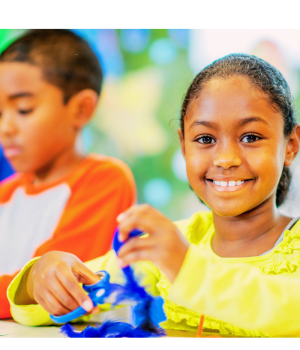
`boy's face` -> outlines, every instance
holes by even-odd
[[[42,75],[42,70],[38,67],[26,63],[12,62],[0,63],[0,139],[6,157],[18,172],[36,172],[51,164],[60,153],[66,151],[69,147],[73,147],[76,137],[76,133],[72,124],[72,118],[71,111],[68,104],[64,105],[63,100],[63,92],[57,87],[43,80]]]

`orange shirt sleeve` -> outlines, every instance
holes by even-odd
[[[71,189],[71,195],[68,201],[58,224],[51,238],[46,241],[36,249],[33,257],[40,256],[50,251],[55,250],[69,252],[76,255],[83,261],[88,261],[105,254],[111,247],[112,237],[117,225],[116,217],[136,202],[136,188],[134,179],[131,170],[126,164],[119,160],[113,158],[100,156],[86,163],[86,167],[81,167],[79,171],[75,172],[71,178],[67,181]],[[7,288],[14,276],[4,275],[0,277],[0,318],[10,318],[9,304],[6,295]]]
[[[111,247],[113,234],[117,226],[116,217],[122,212],[134,204],[136,200],[136,189],[134,179],[130,169],[126,164],[113,158],[105,157],[106,161],[104,161],[97,166],[88,167],[85,172],[80,181],[69,182],[73,193],[68,202],[58,225],[52,237],[48,240],[36,250],[34,257],[42,255],[47,251],[56,250],[69,252],[74,254],[84,261],[90,260],[105,254]]]
[[[6,293],[9,285],[13,279],[18,273],[19,271],[12,275],[4,275],[0,276],[0,319],[9,318],[11,318],[10,307],[7,297]]]
[[[10,283],[19,271],[12,275],[1,275],[0,278],[0,319],[11,318],[10,307],[8,300],[6,295],[7,289]],[[13,192],[20,184],[19,178],[18,174],[14,174],[8,178],[1,181],[0,186],[0,203],[4,203],[8,201],[10,197]]]

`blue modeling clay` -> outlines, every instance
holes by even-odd
[[[140,338],[157,337],[161,336],[166,335],[163,329],[161,327],[159,333],[155,333],[143,330],[139,327],[135,327],[128,323],[116,321],[107,320],[101,324],[101,326],[92,327],[88,325],[82,332],[74,331],[70,324],[66,324],[61,327],[61,332],[69,337],[74,338],[119,338],[123,337],[132,338]]]
[[[92,285],[83,285],[83,289],[86,291],[93,302],[94,306],[105,303],[109,303],[114,306],[119,305],[133,305],[132,318],[133,326],[127,323],[110,320],[105,322],[100,326],[96,328],[89,326],[82,332],[75,332],[70,325],[67,324],[62,327],[62,332],[70,337],[155,337],[165,335],[165,333],[158,323],[167,320],[163,310],[163,306],[164,300],[160,297],[154,297],[147,293],[144,288],[140,286],[134,275],[132,268],[128,266],[123,269],[126,280],[125,286],[114,284],[109,282],[110,276],[106,271],[100,271],[96,273],[102,277],[99,282]],[[87,313],[83,308],[79,307],[77,309],[63,316],[56,316],[50,315],[50,318],[57,323],[67,323]],[[117,229],[114,236],[113,247],[117,255],[120,248],[125,242],[120,242],[118,238],[119,231]],[[143,234],[138,230],[133,230],[130,234],[128,239]]]

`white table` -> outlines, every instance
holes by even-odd
[[[52,326],[34,327],[24,326],[17,323],[14,320],[11,319],[7,320],[0,320],[0,343],[2,338],[68,338],[60,332],[60,326]],[[92,317],[89,323],[73,324],[71,325],[76,329],[82,331],[88,324],[93,325],[103,322],[106,318],[117,319],[125,322],[129,322],[129,316],[130,312],[129,308],[123,307],[116,310],[101,313]],[[184,331],[170,330],[166,330],[167,336],[170,337],[183,337],[196,338],[196,332]],[[203,332],[202,335],[206,337],[216,336],[216,333]],[[1,348],[1,342],[0,345]]]
[[[14,320],[11,319],[7,320],[0,320],[0,339],[5,337],[14,338],[66,338],[66,336],[60,333],[60,326],[54,326],[34,327],[24,326],[17,323]],[[119,319],[125,322],[129,322],[129,308],[124,307],[119,309],[102,313],[92,316],[90,324],[95,323],[99,323],[103,322],[106,318]],[[87,325],[87,323],[83,324],[73,324],[74,328],[79,330],[83,330]]]
[[[60,333],[60,328],[55,326],[43,327],[30,327],[21,325],[13,321],[9,321],[1,320],[0,323],[0,342],[2,338],[61,338],[66,337]]]

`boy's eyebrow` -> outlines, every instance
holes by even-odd
[[[20,92],[9,96],[8,99],[11,100],[12,100],[23,97],[32,97],[34,96],[33,93],[27,92]]]

